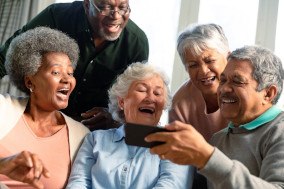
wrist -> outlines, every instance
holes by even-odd
[[[199,162],[197,166],[195,166],[199,169],[203,169],[209,160],[212,155],[214,151],[214,147],[209,144],[208,143],[208,147],[207,145],[205,149],[204,147],[204,149],[201,153],[200,161]]]

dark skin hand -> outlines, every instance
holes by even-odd
[[[167,159],[175,163],[183,165],[192,165],[200,169],[204,167],[214,151],[214,147],[207,143],[203,137],[195,128],[188,124],[183,123],[178,121],[174,121],[166,126],[166,130],[174,131],[172,132],[160,132],[148,135],[145,139],[148,142],[156,141],[165,142],[165,144],[159,145],[152,148],[150,150],[151,153],[156,154],[162,159]]]
[[[104,130],[112,128],[117,128],[120,124],[120,123],[113,120],[111,114],[109,113],[107,108],[101,107],[95,107],[80,115],[85,119],[80,122],[85,125],[87,127],[92,131],[95,130],[104,129]]]
[[[47,178],[51,177],[48,171],[44,166],[42,162],[36,154],[33,154],[27,151],[24,151],[20,153],[13,156],[2,158],[0,158],[0,174],[3,174],[14,180],[20,181],[28,184],[38,189],[42,189],[44,188],[43,183],[39,180],[42,175]]]

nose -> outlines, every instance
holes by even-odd
[[[233,91],[233,89],[228,82],[226,82],[224,83],[220,85],[219,84],[218,90],[219,92],[224,93],[228,93]]]
[[[65,73],[62,75],[61,82],[65,83],[69,83],[71,79],[71,76],[67,73]]]
[[[111,11],[110,15],[113,19],[117,19],[123,16],[119,13],[119,9],[116,7]]]
[[[201,64],[201,69],[200,69],[202,73],[206,74],[211,71],[210,70],[210,69],[207,64],[203,64],[202,66]]]
[[[146,102],[151,103],[155,102],[155,97],[156,97],[154,93],[152,92],[154,91],[151,91],[147,92],[147,95],[145,99]]]

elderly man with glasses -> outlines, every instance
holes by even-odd
[[[91,130],[103,128],[104,129],[115,126],[109,118],[108,113],[106,109],[108,101],[107,90],[115,80],[116,76],[124,71],[128,65],[134,62],[142,62],[148,59],[149,51],[149,47],[148,40],[144,32],[129,18],[131,11],[128,0],[86,0],[82,1],[75,1],[71,3],[66,3],[52,4],[40,13],[12,36],[6,42],[0,49],[0,77],[2,78],[6,73],[4,66],[6,52],[12,39],[21,33],[38,26],[47,26],[61,30],[76,40],[79,45],[80,51],[80,57],[74,75],[77,81],[77,85],[70,98],[68,107],[63,112],[75,119],[80,121],[81,119],[92,117],[92,120],[85,121],[85,125],[93,124]]]

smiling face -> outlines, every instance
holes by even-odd
[[[32,76],[26,76],[25,81],[27,87],[32,89],[31,96],[31,106],[36,107],[39,109],[46,111],[51,111],[63,109],[67,107],[70,93],[72,92],[75,86],[76,82],[73,76],[73,69],[69,58],[66,54],[53,52],[49,52],[51,53],[46,53],[43,57],[41,66],[36,74]]]
[[[201,55],[197,56],[195,56],[189,51],[188,50],[185,56],[185,61],[184,63],[190,78],[194,85],[200,90],[203,95],[204,96],[217,94],[217,89],[219,85],[220,75],[224,69],[227,63],[226,56],[217,52],[218,51],[208,49],[208,50],[203,51]]]
[[[91,26],[94,33],[95,38],[103,41],[105,40],[112,41],[117,39],[122,31],[125,27],[129,19],[130,14],[121,15],[117,12],[114,13],[108,16],[103,15],[96,9],[94,5],[96,5],[100,10],[107,9],[115,10],[122,9],[120,10],[125,9],[129,6],[128,1],[129,0],[89,0],[93,2],[93,4],[88,0],[84,0],[85,9],[88,20]]]
[[[158,76],[154,76],[144,80],[138,81],[133,82],[129,88],[127,96],[124,98],[119,99],[119,106],[123,108],[126,122],[142,124],[151,125],[157,125],[159,121],[163,111],[166,101],[167,92],[162,79]]]
[[[239,60],[230,60],[224,71],[221,75],[221,80],[220,85],[218,89],[218,98],[220,109],[222,116],[228,120],[233,122],[236,127],[242,124],[248,123],[256,118],[268,109],[271,105],[267,97],[267,91],[268,90],[264,89],[258,92],[257,89],[258,84],[256,80],[252,76],[253,69],[251,64],[247,61]]]

